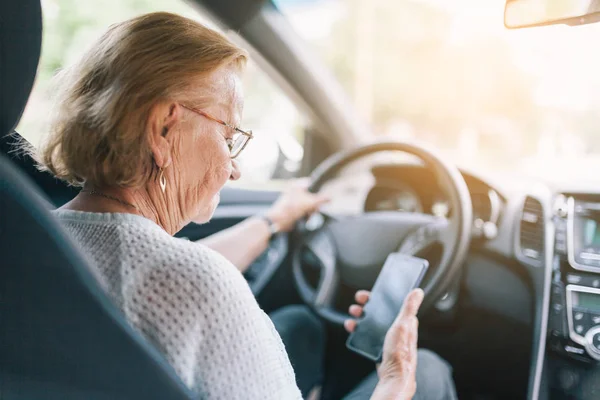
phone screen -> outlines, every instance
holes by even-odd
[[[363,316],[359,319],[354,332],[350,334],[346,344],[348,348],[376,362],[381,360],[383,345],[386,333],[397,316],[408,293],[420,284],[428,267],[428,261],[418,258],[398,253],[392,253],[388,257],[371,291],[369,299],[363,310]]]

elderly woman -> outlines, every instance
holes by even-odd
[[[146,15],[112,26],[76,65],[61,72],[55,117],[47,139],[38,154],[41,164],[59,178],[84,188],[73,200],[54,212],[90,257],[98,280],[132,325],[162,352],[184,383],[204,399],[296,399],[301,397],[286,350],[270,319],[260,309],[240,271],[266,248],[272,226],[289,231],[296,219],[316,209],[324,200],[301,189],[283,196],[264,218],[252,218],[199,244],[171,236],[191,221],[208,222],[219,202],[219,192],[227,181],[241,177],[236,158],[253,135],[237,127],[241,117],[243,98],[240,77],[248,54],[218,33],[188,19],[167,12]],[[376,398],[411,398],[415,391],[417,312],[423,293],[415,290],[387,336],[379,378],[367,381],[367,395]],[[368,294],[363,292],[357,299],[364,304]],[[438,392],[435,398],[445,398],[446,392]],[[360,305],[352,310],[356,316],[360,313]],[[354,321],[346,325],[352,331]]]

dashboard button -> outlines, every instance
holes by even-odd
[[[553,282],[551,290],[551,299],[549,321],[548,328],[557,332],[561,337],[568,336],[567,317],[565,306],[565,291],[562,282]]]
[[[585,334],[592,326],[590,313],[580,309],[574,308],[571,312],[572,319],[575,332],[580,335],[584,336]]]
[[[562,312],[563,308],[564,308],[562,304],[558,303],[554,303],[552,306],[552,308],[554,312],[554,314],[558,315]]]
[[[578,355],[582,355],[585,354],[585,350],[582,348],[576,345],[572,345],[566,344],[564,347],[565,352],[572,354]]]
[[[583,275],[572,274],[568,274],[566,278],[569,284],[577,284],[583,286],[598,288],[600,287],[600,280],[597,276]]]
[[[553,283],[552,290],[552,296],[555,297],[561,296],[563,292],[563,288],[562,285],[554,284]]]

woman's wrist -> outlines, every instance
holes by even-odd
[[[406,393],[406,386],[403,382],[399,382],[391,380],[383,380],[378,382],[372,395],[370,400],[407,400],[412,399],[412,395],[410,393]]]
[[[264,215],[264,217],[269,219],[273,224],[277,226],[279,232],[282,231],[286,230],[287,219],[286,218],[284,214],[279,210],[272,208],[271,209],[267,211]]]
[[[266,214],[259,216],[266,224],[268,228],[271,237],[275,235],[281,231],[281,226],[272,217],[267,214]]]

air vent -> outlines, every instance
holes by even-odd
[[[544,222],[542,205],[539,201],[530,197],[527,197],[524,205],[520,223],[520,250],[523,257],[534,260],[542,260],[544,249]]]

